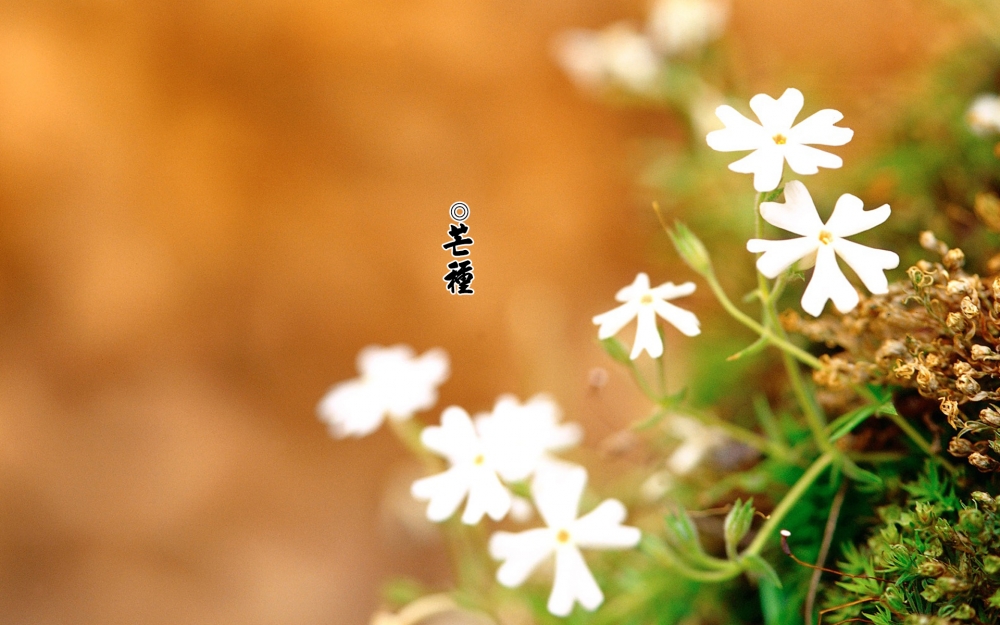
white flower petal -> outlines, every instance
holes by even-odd
[[[790,142],[785,145],[784,156],[790,167],[795,173],[802,175],[809,175],[817,173],[820,167],[831,168],[840,168],[844,163],[839,156],[805,145]]]
[[[624,302],[634,299],[649,290],[650,286],[650,281],[648,275],[643,272],[639,272],[632,284],[621,289],[616,293],[615,298],[617,301]]]
[[[654,309],[649,306],[641,306],[637,315],[637,329],[634,344],[629,358],[636,360],[643,350],[647,351],[651,357],[656,358],[660,357],[663,352],[663,344],[656,325],[655,314]]]
[[[429,501],[427,512],[428,519],[435,522],[443,521],[452,516],[459,506],[469,490],[471,475],[466,467],[453,467],[447,471],[415,481],[411,487],[411,493],[414,498],[423,501]]]
[[[821,244],[817,238],[807,237],[795,238],[797,239],[776,240],[750,239],[747,244],[747,250],[754,253],[764,252],[757,260],[756,266],[759,271],[768,278],[774,278],[798,260],[814,253]]]
[[[504,561],[497,571],[497,581],[505,587],[516,587],[521,585],[545,558],[552,554],[556,546],[550,529],[539,528],[518,533],[498,532],[491,537],[489,544],[490,555],[495,559]]]
[[[356,379],[337,384],[327,393],[317,406],[317,413],[321,420],[326,422],[332,435],[338,438],[350,436],[362,437],[375,431],[384,421],[384,408],[377,392],[362,380]]]
[[[610,311],[594,316],[592,320],[594,324],[599,325],[599,330],[598,337],[602,340],[612,337],[616,334],[635,317],[638,311],[638,304],[634,301],[627,301],[623,304]]]
[[[893,252],[869,247],[844,239],[836,238],[833,242],[833,246],[837,254],[851,267],[872,294],[884,294],[888,292],[888,283],[884,271],[899,266],[899,256]]]
[[[411,347],[400,344],[389,347],[369,346],[362,349],[357,356],[357,368],[364,376],[379,377],[392,376],[398,371],[400,367],[414,358],[414,351]]]
[[[739,173],[754,173],[754,188],[760,192],[775,190],[780,182],[783,172],[784,158],[777,146],[772,145],[760,148],[743,158],[732,163],[727,167],[732,171]]]
[[[573,541],[579,546],[584,548],[605,549],[624,549],[636,546],[641,538],[641,532],[638,528],[621,525],[627,515],[627,510],[622,503],[614,499],[607,499],[593,510],[576,521],[570,531]]]
[[[727,128],[710,132],[706,137],[707,144],[714,150],[723,152],[751,150],[759,148],[772,139],[760,125],[747,118],[729,105],[721,105],[716,110],[716,114]]]
[[[852,194],[843,194],[837,201],[834,210],[825,227],[830,233],[837,237],[848,237],[873,228],[883,223],[889,218],[891,211],[887,204],[872,210],[865,211],[862,200]]]
[[[750,99],[750,106],[761,122],[766,131],[775,133],[782,132],[787,133],[803,106],[804,100],[802,93],[798,90],[793,88],[789,88],[776,100],[765,94],[759,94]]]
[[[476,467],[472,473],[472,480],[469,486],[469,497],[462,518],[462,522],[469,525],[477,524],[486,513],[494,520],[498,521],[507,515],[511,506],[511,494],[501,482],[493,470],[485,467]]]
[[[692,282],[687,282],[680,285],[675,285],[670,281],[650,290],[653,296],[660,299],[669,300],[690,295],[696,291],[696,285]]]
[[[846,313],[853,309],[859,302],[859,296],[857,292],[844,275],[837,264],[834,249],[829,245],[821,245],[817,251],[816,265],[809,283],[806,288],[801,301],[802,308],[810,314],[817,317],[821,314],[827,300],[832,299],[837,309],[842,313]]]
[[[580,552],[575,546],[564,546],[556,550],[556,560],[554,584],[548,603],[548,609],[554,615],[564,617],[571,613],[574,602],[578,602],[586,609],[591,611],[597,608],[603,601],[603,595]]]
[[[586,470],[581,467],[564,463],[547,463],[536,472],[532,485],[532,495],[539,513],[549,527],[560,528],[568,526],[576,517],[580,500],[587,480]]]
[[[655,299],[653,305],[655,312],[687,336],[695,336],[700,334],[700,324],[698,319],[695,314],[663,300]],[[661,344],[661,354],[662,352],[662,342]]]
[[[442,413],[440,426],[428,426],[421,433],[421,441],[426,447],[447,458],[454,464],[469,461],[482,451],[478,435],[468,414],[464,409],[456,406],[450,406]]]
[[[839,111],[832,109],[824,109],[808,117],[790,129],[788,139],[790,143],[835,146],[840,146],[849,142],[853,136],[853,130],[834,126],[834,124],[844,117]]]
[[[511,504],[510,515],[513,520],[519,523],[525,523],[531,520],[534,516],[534,508],[529,499],[514,495],[511,499]]]
[[[770,224],[787,231],[806,237],[814,236],[822,229],[823,225],[811,196],[804,184],[797,180],[788,182],[784,188],[785,203],[763,202],[760,206],[761,217]]]

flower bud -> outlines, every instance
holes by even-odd
[[[703,243],[682,223],[677,221],[673,230],[669,232],[672,241],[682,259],[696,272],[704,276],[712,272],[710,257]]]
[[[972,301],[971,297],[967,296],[961,300],[960,307],[963,315],[968,319],[976,319],[980,314],[980,309],[978,305]]]
[[[941,577],[936,580],[935,585],[943,592],[949,594],[963,592],[969,588],[968,582],[951,576],[944,577]]]
[[[995,506],[995,502],[994,498],[987,493],[982,491],[975,491],[969,496],[974,500],[983,504],[991,508]]]
[[[920,594],[924,600],[930,603],[934,603],[940,600],[943,595],[942,591],[935,585],[929,585]]]
[[[978,382],[969,375],[960,375],[955,382],[956,388],[958,390],[965,395],[970,397],[976,395],[980,390],[980,386]]]
[[[982,531],[984,524],[983,515],[981,511],[975,508],[969,508],[959,511],[959,524],[967,531],[975,533]]]
[[[964,318],[961,314],[954,312],[948,314],[946,321],[946,325],[949,331],[956,334],[962,333],[965,329],[966,323]]]
[[[953,270],[961,268],[965,262],[964,252],[960,249],[954,248],[948,251],[942,258],[942,264],[949,270]]]
[[[941,577],[947,570],[946,566],[939,561],[928,559],[921,563],[918,567],[918,571],[922,576],[929,577]]]
[[[951,455],[958,457],[966,457],[973,453],[974,449],[971,443],[965,439],[956,437],[951,440],[948,445],[948,450]]]
[[[996,470],[998,465],[1000,465],[996,460],[989,456],[978,452],[973,452],[968,458],[970,464],[982,472],[991,472]]]
[[[975,609],[967,603],[961,603],[950,615],[950,619],[947,619],[948,622],[954,622],[952,619],[960,621],[967,621],[973,619],[976,615]]]

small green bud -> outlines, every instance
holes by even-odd
[[[727,553],[731,559],[735,559],[738,545],[745,536],[751,527],[755,510],[751,499],[744,504],[739,498],[735,503],[726,518],[724,524],[724,535]]]
[[[687,264],[695,271],[704,276],[713,273],[709,254],[703,243],[681,221],[676,221],[674,229],[669,234],[678,253]]]
[[[969,583],[954,577],[948,576],[939,578],[935,581],[935,585],[942,593],[951,594],[963,592],[969,589]]]
[[[950,616],[950,618],[961,620],[969,620],[975,618],[975,611],[968,603],[963,603],[958,606]]]
[[[998,589],[986,600],[989,605],[994,608],[1000,608],[1000,589]]]
[[[976,501],[984,505],[986,508],[991,510],[995,508],[996,504],[994,499],[987,493],[982,491],[976,491],[971,494],[971,498]]]
[[[959,521],[962,528],[969,532],[977,533],[982,531],[984,522],[982,512],[975,508],[970,508],[959,511]]]
[[[930,603],[934,603],[941,599],[943,594],[941,590],[935,585],[928,585],[920,594],[924,599]]]
[[[921,563],[918,567],[918,571],[922,576],[929,577],[941,577],[947,570],[945,565],[938,561],[929,559]]]
[[[943,552],[942,542],[936,537],[929,541],[926,549],[924,550],[923,555],[933,558],[937,558],[941,556]]]
[[[988,555],[983,558],[983,568],[988,574],[992,575],[1000,571],[1000,556],[992,555]]]

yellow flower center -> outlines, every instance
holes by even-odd
[[[475,457],[474,461],[473,461],[475,465],[480,466],[484,464],[485,460],[485,459],[484,455],[480,454]]]
[[[787,143],[787,138],[783,134],[779,133],[773,136],[773,140],[776,145],[783,145]]]
[[[556,539],[558,543],[565,544],[570,541],[570,535],[568,531],[564,529],[560,529],[556,535]]]
[[[819,234],[819,239],[822,244],[827,245],[831,244],[833,239],[833,235],[829,232],[825,230],[821,230]]]
[[[648,305],[653,303],[653,297],[651,294],[647,293],[640,298],[640,303],[643,304]]]

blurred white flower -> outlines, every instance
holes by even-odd
[[[599,31],[576,29],[561,34],[555,41],[554,51],[557,62],[580,87],[596,91],[614,84],[638,92],[645,92],[651,88],[659,71],[660,60],[648,38],[638,32],[629,23],[619,22]]]
[[[593,317],[593,323],[600,326],[598,337],[603,340],[614,335],[633,319],[637,317],[637,331],[630,357],[635,360],[644,349],[654,358],[661,356],[663,351],[663,344],[656,326],[655,318],[657,314],[687,336],[694,336],[700,334],[700,323],[694,314],[667,302],[667,300],[689,295],[695,291],[695,284],[690,282],[679,285],[668,282],[652,289],[647,274],[640,272],[632,284],[623,288],[616,294],[615,300],[625,303],[612,310]]]
[[[972,131],[979,135],[1000,132],[1000,96],[993,94],[980,94],[973,102],[967,111],[966,116],[967,123]]]
[[[639,529],[621,525],[628,514],[623,504],[613,499],[607,499],[586,515],[577,518],[579,504],[587,479],[586,471],[581,467],[570,469],[556,469],[539,472],[532,485],[532,493],[537,508],[547,527],[515,533],[497,532],[491,538],[489,547],[492,558],[503,561],[497,572],[497,580],[506,587],[519,587],[542,562],[555,554],[554,583],[548,602],[548,611],[558,616],[568,616],[577,601],[590,612],[603,603],[603,596],[579,549],[622,549],[634,547],[642,537]]]
[[[818,167],[837,168],[842,167],[842,160],[839,156],[808,146],[812,145],[839,146],[851,141],[853,130],[833,125],[844,117],[835,109],[823,109],[792,127],[804,103],[802,92],[789,87],[777,101],[766,94],[759,94],[750,99],[750,107],[762,123],[755,123],[728,105],[719,106],[716,113],[726,127],[707,134],[707,143],[713,149],[724,152],[754,150],[751,154],[729,165],[730,170],[740,173],[754,173],[754,188],[759,192],[770,191],[777,188],[781,180],[785,160],[794,172],[801,175],[818,173]]]
[[[486,421],[484,417],[477,418],[476,425],[464,409],[451,405],[443,412],[440,426],[426,427],[420,435],[425,446],[446,458],[451,465],[449,469],[441,473],[415,481],[410,490],[417,500],[428,501],[427,515],[430,520],[437,522],[450,518],[467,496],[467,501],[461,522],[468,524],[478,523],[486,513],[494,520],[499,520],[506,516],[512,505],[511,495],[498,476],[505,459],[510,457],[510,452],[502,448],[507,440],[485,435],[481,427]]]
[[[576,423],[560,424],[562,414],[560,408],[550,396],[539,393],[522,405],[513,395],[504,395],[498,398],[491,413],[477,418],[477,426],[482,434],[489,437],[498,456],[503,478],[508,482],[524,480],[534,473],[541,463],[556,462],[551,454],[565,450],[578,444],[582,438],[582,428]]]
[[[416,412],[428,409],[437,402],[437,387],[446,380],[449,374],[449,361],[446,353],[440,349],[432,349],[417,357],[410,346],[398,345],[390,347],[368,346],[358,354],[357,365],[361,377],[339,383],[330,389],[317,406],[317,412],[321,420],[326,422],[334,436],[340,438],[351,436],[361,437],[371,433],[381,425],[386,415],[395,420],[406,420]]]
[[[701,83],[688,104],[688,114],[694,131],[698,134],[706,134],[712,131],[719,130],[724,127],[716,113],[717,108],[725,103],[721,93],[709,85]]]
[[[676,415],[672,415],[668,423],[670,433],[680,440],[681,444],[673,451],[667,462],[668,469],[675,475],[685,475],[697,466],[708,451],[726,440],[725,436],[717,429],[708,427],[693,419]]]
[[[669,56],[675,55],[700,49],[723,34],[729,14],[729,2],[720,0],[659,0],[653,5],[649,20],[649,32],[656,48]]]
[[[828,299],[832,299],[840,313],[847,313],[859,303],[858,293],[844,275],[836,261],[837,255],[849,265],[873,294],[888,293],[888,284],[884,271],[898,266],[899,256],[893,252],[860,245],[844,238],[870,229],[886,221],[891,213],[888,204],[866,212],[861,199],[846,193],[837,200],[833,213],[825,225],[821,220],[809,192],[800,181],[791,181],[784,187],[785,203],[763,202],[760,207],[762,217],[769,223],[779,228],[800,235],[800,238],[781,240],[750,239],[747,244],[748,252],[763,253],[756,262],[757,270],[772,279],[800,259],[800,268],[816,267],[801,300],[802,309],[814,316],[820,315]]]

